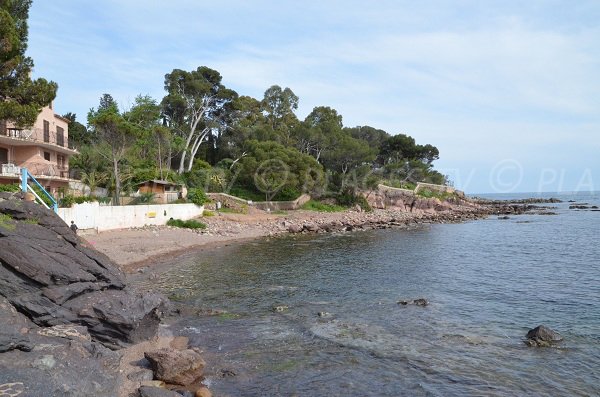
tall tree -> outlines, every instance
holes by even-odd
[[[283,89],[277,85],[273,85],[265,91],[263,99],[261,103],[264,112],[270,126],[273,130],[281,136],[280,142],[289,146],[292,132],[299,122],[294,112],[298,107],[299,99],[289,87]]]
[[[120,164],[128,150],[135,140],[134,126],[123,118],[118,109],[117,104],[110,94],[105,94],[101,97],[99,107],[96,109],[92,108],[88,115],[88,124],[93,129],[101,144],[106,144],[109,148],[109,155],[105,155],[100,151],[101,154],[111,161],[114,181],[114,200],[118,205],[121,195],[121,179]]]
[[[184,142],[178,170],[180,174],[185,171],[187,162],[187,169],[191,170],[196,155],[202,143],[208,140],[208,136],[214,128],[218,128],[221,121],[223,107],[237,97],[237,93],[224,87],[221,82],[222,78],[218,71],[202,66],[190,72],[176,69],[165,76],[165,88],[167,94],[162,101],[163,112],[167,125],[183,137]]]
[[[34,80],[30,77],[33,66],[33,60],[25,55],[28,38],[28,28],[27,21],[31,0],[0,0],[0,122],[12,122],[21,127],[26,127],[33,124],[42,108],[50,103],[56,97],[57,84],[41,78]]]

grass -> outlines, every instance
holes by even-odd
[[[265,201],[265,195],[242,187],[232,187],[228,193],[233,196],[241,198],[247,200],[251,200],[256,202],[260,202]]]
[[[204,210],[202,215],[204,216],[202,217],[211,217],[215,216],[215,213],[212,211],[208,210]]]
[[[9,231],[14,231],[16,228],[16,223],[13,222],[13,218],[9,215],[5,214],[0,214],[0,228],[3,228]]]
[[[323,212],[341,212],[346,210],[347,208],[339,205],[329,204],[324,203],[314,200],[310,200],[303,205],[302,205],[301,209],[312,211]]]
[[[180,219],[170,219],[167,223],[168,226],[183,228],[192,229],[206,229],[207,225],[203,223],[195,220],[190,220],[184,221]]]

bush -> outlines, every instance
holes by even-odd
[[[203,223],[195,220],[190,220],[184,221],[180,219],[170,219],[166,222],[168,226],[184,228],[191,229],[206,229],[207,225]]]
[[[209,201],[209,200],[205,193],[202,189],[198,188],[190,188],[187,195],[187,200],[199,206],[203,205],[204,204]]]
[[[352,207],[358,205],[365,211],[369,212],[373,210],[372,209],[364,196],[356,194],[352,189],[346,189],[336,197],[338,204],[343,206]]]
[[[14,184],[0,184],[0,192],[17,192],[21,190],[20,185],[16,183],[12,183]]]
[[[109,203],[112,199],[108,197],[97,197],[92,195],[88,196],[78,196],[76,197],[72,195],[66,195],[59,200],[59,207],[69,208],[73,206],[73,204],[80,204],[88,202],[94,202],[96,201],[100,203]]]
[[[346,210],[346,208],[338,205],[328,204],[324,203],[314,200],[310,200],[303,205],[302,205],[301,209],[313,211],[324,212],[340,212]]]

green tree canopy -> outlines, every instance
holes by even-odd
[[[27,47],[28,33],[27,21],[31,0],[0,0],[0,120],[12,122],[21,127],[32,126],[42,108],[50,103],[56,97],[57,84],[41,78],[34,80],[30,78],[33,65],[33,60],[25,55]]]

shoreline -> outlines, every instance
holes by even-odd
[[[279,215],[266,213],[262,211],[249,214],[222,213],[211,217],[201,217],[201,221],[207,224],[207,229],[200,231],[164,226],[150,226],[142,228],[123,229],[82,236],[91,246],[109,257],[125,272],[129,274],[164,263],[191,252],[198,252],[253,240],[258,238],[297,234],[348,232],[359,230],[398,228],[421,224],[456,223],[485,218],[492,214],[488,207],[480,206],[456,206],[449,210],[426,212],[408,212],[395,209],[376,209],[371,212],[361,212],[354,210],[330,213],[298,210]]]

